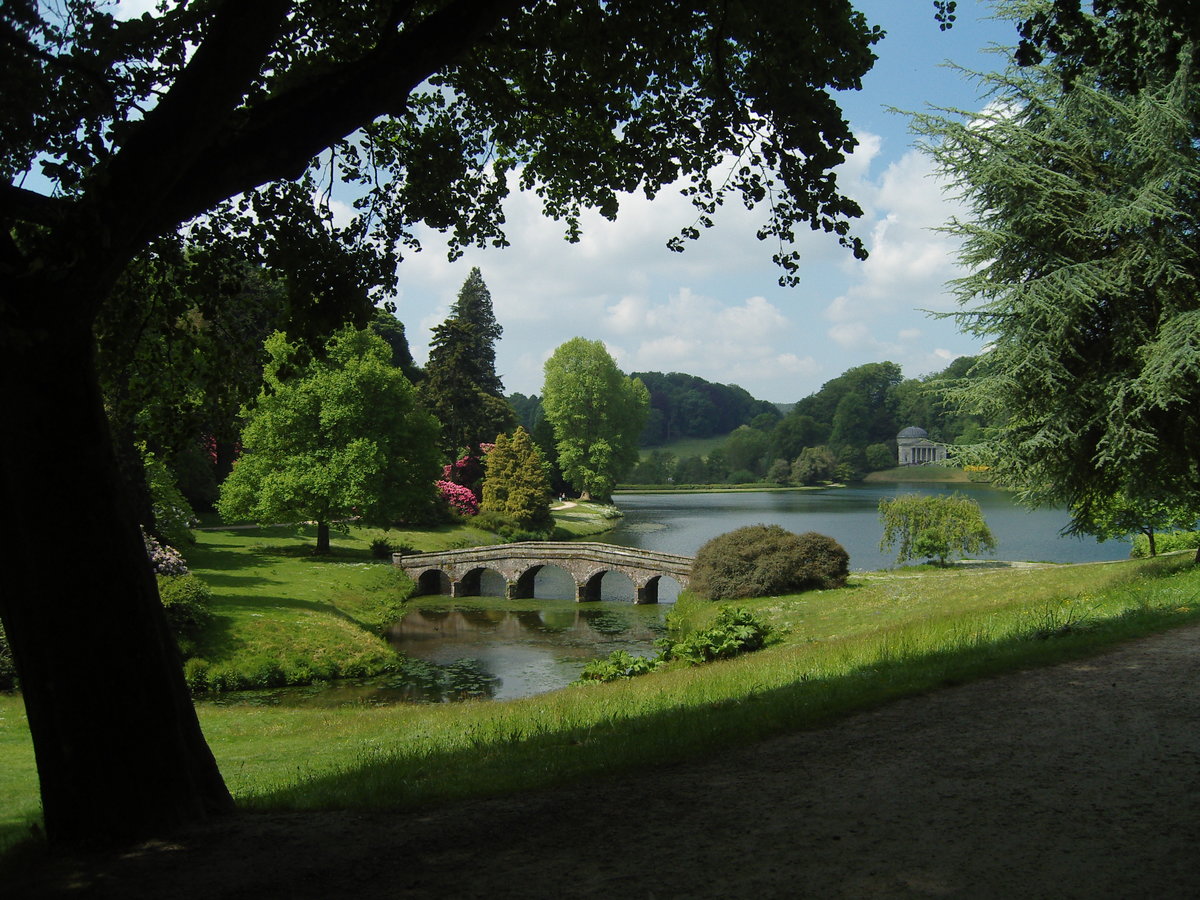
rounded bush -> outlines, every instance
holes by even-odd
[[[161,575],[157,577],[160,598],[166,613],[168,623],[175,635],[182,638],[195,638],[212,619],[212,614],[209,608],[212,597],[210,588],[202,581],[193,575]]]
[[[184,668],[184,676],[189,688],[192,693],[200,693],[206,691],[209,685],[209,662],[202,658],[194,657],[185,661]]]
[[[712,539],[699,549],[693,566],[690,586],[692,590],[713,600],[720,600],[793,593],[809,589],[843,586],[848,575],[848,554],[835,539],[813,532],[797,535],[777,525],[759,524],[740,528]]]

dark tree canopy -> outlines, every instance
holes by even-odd
[[[650,446],[687,437],[704,437],[727,434],[741,425],[750,424],[758,415],[779,416],[778,409],[769,402],[757,400],[740,386],[713,383],[699,377],[682,373],[638,372],[631,375],[641,380],[650,393],[650,411],[641,440],[643,445]]]
[[[404,324],[395,316],[390,307],[376,307],[369,322],[370,329],[387,343],[391,349],[391,365],[401,370],[411,383],[417,384],[425,375],[413,360]]]
[[[128,501],[120,488],[94,365],[93,325],[113,286],[135,259],[147,259],[185,224],[194,245],[270,269],[280,277],[296,322],[320,337],[348,320],[364,326],[374,304],[395,285],[397,258],[416,247],[419,224],[448,233],[452,254],[470,245],[504,245],[502,200],[512,184],[532,189],[573,238],[584,207],[615,217],[621,192],[657,193],[682,178],[698,214],[680,237],[696,237],[726,200],[760,207],[764,237],[789,280],[795,280],[794,232],[803,226],[828,232],[859,256],[864,250],[848,224],[861,211],[840,191],[833,170],[856,145],[832,91],[858,88],[880,34],[845,0],[798,5],[769,0],[648,3],[643,0],[523,3],[518,0],[344,3],[200,0],[117,22],[106,5],[78,0],[44,5],[23,0],[0,5],[0,385],[8,403],[1,473],[6,504],[24,517],[6,521],[3,539],[10,558],[0,613],[21,678],[40,775],[46,831],[56,841],[145,833],[229,808],[230,800],[197,724]],[[62,526],[55,514],[68,507],[88,540],[71,556],[106,596],[46,582],[46,536]],[[355,206],[351,222],[334,221],[334,191]],[[126,701],[99,709],[75,685]]]

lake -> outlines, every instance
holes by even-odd
[[[652,655],[653,641],[665,632],[665,614],[679,587],[672,579],[663,578],[657,607],[631,604],[632,584],[616,572],[605,576],[601,603],[575,604],[573,580],[562,570],[549,566],[537,575],[533,601],[413,601],[411,611],[388,631],[392,646],[417,663],[403,675],[331,686],[258,692],[256,702],[325,706],[350,703],[439,702],[464,699],[505,699],[529,696],[560,688],[575,680],[585,663],[619,648],[638,655]],[[978,501],[997,543],[994,559],[1067,563],[1115,560],[1129,557],[1129,543],[1060,536],[1069,519],[1061,509],[1028,511],[1016,505],[1008,493],[986,485],[913,483],[857,486],[812,491],[617,495],[616,503],[625,515],[613,531],[589,539],[692,556],[708,539],[747,524],[778,524],[794,532],[816,531],[838,540],[850,555],[851,569],[860,571],[894,567],[894,556],[879,552],[882,529],[877,508],[880,500],[906,493],[947,494],[957,491]],[[492,572],[481,582],[484,594],[503,595],[503,578]]]
[[[991,557],[998,560],[1070,563],[1104,561],[1128,558],[1130,546],[1126,541],[1099,542],[1089,537],[1064,537],[1060,533],[1070,519],[1065,510],[1027,510],[1017,505],[1009,493],[986,484],[897,483],[804,491],[661,494],[618,494],[614,500],[625,516],[615,529],[598,539],[620,545],[690,555],[711,538],[744,525],[777,524],[792,532],[815,531],[835,539],[849,552],[851,569],[860,571],[895,567],[895,554],[879,551],[882,528],[878,511],[879,500],[908,493],[931,494],[961,493],[977,501],[998,545]]]

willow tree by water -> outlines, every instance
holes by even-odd
[[[878,509],[883,526],[880,550],[897,549],[897,563],[913,559],[929,559],[944,567],[955,556],[994,550],[996,544],[978,502],[956,493],[948,496],[908,494],[880,501]]]

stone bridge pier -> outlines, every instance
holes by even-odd
[[[677,580],[683,588],[687,586],[693,561],[691,557],[592,542],[523,542],[417,554],[393,554],[393,564],[402,569],[417,583],[418,594],[448,594],[455,597],[479,595],[482,576],[487,571],[497,572],[504,580],[506,597],[513,599],[533,597],[536,574],[546,565],[555,565],[569,573],[574,581],[577,602],[600,600],[602,578],[608,572],[620,572],[629,578],[635,589],[634,603],[656,603],[661,576],[667,575]]]

